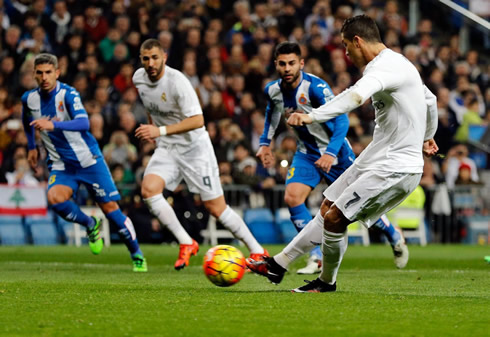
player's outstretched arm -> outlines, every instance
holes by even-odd
[[[275,157],[272,152],[270,148],[270,146],[261,146],[258,151],[256,155],[261,161],[264,167],[266,168],[270,168],[274,166],[275,164]]]
[[[287,120],[287,123],[292,126],[302,126],[304,125],[313,123],[313,120],[309,114],[299,113],[292,113]]]
[[[382,88],[381,82],[373,75],[363,77],[352,86],[348,88],[331,100],[316,109],[314,108],[310,114],[310,117],[313,121],[318,123],[325,122],[336,117],[353,110],[360,106],[375,93],[381,90]]]

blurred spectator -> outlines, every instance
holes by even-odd
[[[104,36],[102,40],[99,44],[99,48],[104,62],[108,63],[112,60],[114,53],[115,48],[117,44],[121,41],[121,36],[118,30],[114,29],[115,28],[110,28],[107,34],[107,35]]]
[[[472,184],[482,185],[482,183],[478,181],[474,180],[474,176],[472,173],[472,168],[468,163],[462,162],[459,167],[458,176],[455,182],[455,185],[474,185]]]
[[[449,150],[447,155],[442,165],[442,172],[445,176],[446,182],[448,188],[453,188],[458,177],[460,168],[462,164],[469,166],[471,173],[471,180],[475,182],[479,181],[478,171],[475,163],[472,159],[468,157],[468,148],[462,144],[458,144],[453,147]]]
[[[211,95],[213,91],[215,91],[216,87],[215,87],[209,74],[205,73],[202,77],[196,89],[200,102],[202,107],[206,107],[209,104]]]
[[[439,122],[437,131],[434,137],[439,147],[439,152],[445,154],[449,151],[450,148],[453,144],[453,138],[457,128],[459,124],[457,122],[455,113],[450,109],[449,104],[449,90],[444,87],[440,87],[435,93],[437,97],[438,117]]]
[[[103,154],[106,161],[109,166],[111,166],[115,164],[119,164],[123,165],[125,169],[130,169],[132,164],[137,160],[137,151],[135,146],[129,143],[128,135],[123,131],[114,131],[111,136],[108,144],[104,146],[103,150]]]
[[[90,131],[97,141],[100,148],[103,148],[107,143],[109,139],[109,134],[106,132],[104,132],[104,120],[101,114],[97,112],[90,115]],[[100,106],[99,109],[100,111]]]
[[[265,123],[265,118],[263,114],[260,110],[254,110],[250,115],[251,124],[251,128],[248,139],[250,140],[251,148],[252,153],[256,153],[260,146],[260,138],[263,132],[264,127]]]
[[[469,130],[470,126],[475,125],[482,125],[482,120],[478,113],[479,105],[478,101],[474,94],[470,93],[467,93],[464,98],[464,105],[467,111],[464,113],[462,122],[455,134],[454,139],[459,142],[463,143],[467,143],[469,138]]]
[[[245,87],[245,81],[243,75],[239,74],[235,74],[227,78],[227,90],[223,92],[223,103],[225,106],[229,116],[231,117],[238,112],[239,108],[239,102],[241,98],[244,93]]]
[[[250,17],[255,27],[261,27],[263,28],[274,25],[277,25],[277,19],[272,16],[269,11],[269,7],[267,3],[263,3],[259,2],[255,4],[254,8],[254,12]]]
[[[220,161],[218,164],[219,168],[220,180],[222,185],[229,185],[234,183],[234,181],[232,175],[232,171],[233,171],[231,162],[227,161]]]
[[[329,1],[325,0],[317,0],[313,8],[312,14],[308,15],[305,20],[304,25],[307,36],[311,36],[312,34],[313,27],[317,25],[322,40],[324,44],[328,42],[332,33],[334,30],[334,17],[332,16],[331,9]]]
[[[134,187],[135,179],[133,174],[131,170],[126,168],[121,164],[115,164],[111,166],[110,171],[115,184],[121,196],[121,203],[127,205],[129,204],[134,191]]]
[[[35,178],[30,167],[26,157],[15,157],[14,172],[6,172],[6,179],[8,184],[10,185],[39,186],[39,181]]]
[[[109,25],[106,19],[102,14],[102,10],[94,5],[89,3],[85,11],[84,31],[87,33],[89,39],[96,42],[100,42],[107,34]]]
[[[140,141],[135,135],[135,130],[139,125],[136,121],[134,116],[131,110],[130,111],[131,106],[126,103],[121,103],[118,108],[118,113],[117,111],[119,122],[119,128],[127,134],[130,143],[136,147],[138,150],[140,145]]]
[[[147,123],[148,121],[147,111],[139,99],[136,88],[133,86],[129,86],[122,94],[120,104],[125,103],[129,105],[129,109],[132,113],[137,123]]]
[[[132,64],[128,62],[122,64],[119,71],[116,75],[113,80],[113,84],[115,88],[116,89],[121,93],[125,92],[128,88],[133,87],[132,78],[134,72],[134,68]]]
[[[198,77],[197,74],[196,62],[193,60],[188,60],[184,62],[182,70],[183,73],[189,80],[194,89],[198,87],[200,82]]]
[[[62,46],[63,42],[69,31],[69,26],[71,19],[71,15],[67,7],[65,0],[59,0],[54,3],[53,8],[53,12],[50,17],[51,22],[50,27],[52,28],[48,30],[48,33],[51,34],[51,40],[57,50]]]
[[[460,76],[457,81],[457,85],[455,89],[451,90],[450,94],[449,103],[449,107],[455,112],[458,123],[461,124],[463,121],[463,117],[467,111],[467,107],[465,105],[465,96],[467,100],[469,96],[474,96],[478,103],[477,111],[480,116],[484,116],[485,112],[485,105],[479,89],[477,85],[470,83],[466,76]]]
[[[212,121],[217,121],[228,117],[228,112],[225,107],[223,103],[223,98],[221,92],[216,90],[211,92],[208,104],[204,107],[203,111],[204,117],[207,122]]]
[[[5,35],[1,45],[2,47],[0,53],[0,58],[5,58],[3,57],[10,56],[15,58],[16,66],[20,66],[22,60],[18,57],[17,50],[21,34],[21,30],[17,25],[13,25],[5,30]]]

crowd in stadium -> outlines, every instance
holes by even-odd
[[[468,159],[473,148],[465,145],[470,137],[470,125],[488,125],[490,118],[489,64],[479,47],[461,52],[458,33],[461,21],[456,18],[437,19],[432,2],[421,2],[423,13],[415,34],[409,34],[407,4],[393,0],[340,0],[216,1],[118,0],[114,1],[38,0],[26,1],[0,0],[0,161],[1,165],[0,180],[6,183],[35,184],[47,180],[47,167],[42,167],[35,172],[29,169],[26,158],[27,141],[21,123],[21,94],[37,86],[33,74],[33,58],[42,51],[58,55],[61,72],[59,80],[73,86],[79,91],[90,118],[90,130],[97,140],[123,197],[123,204],[137,205],[142,175],[154,148],[152,143],[139,141],[134,130],[142,123],[147,123],[147,115],[132,81],[133,72],[140,67],[139,56],[141,42],[150,37],[158,39],[168,53],[167,65],[184,72],[198,93],[208,130],[218,158],[223,185],[242,184],[261,191],[283,183],[296,146],[295,135],[282,123],[275,143],[276,169],[265,170],[255,158],[264,124],[265,97],[263,92],[264,84],[277,77],[273,61],[273,51],[276,43],[288,40],[300,43],[305,61],[305,71],[325,79],[336,95],[354,83],[361,75],[345,55],[339,30],[344,20],[354,15],[365,13],[377,21],[386,46],[405,55],[419,69],[422,79],[438,99],[439,127],[435,138],[445,158],[427,162],[427,172],[421,183],[428,188],[448,177],[448,187],[458,183],[479,183],[477,171],[490,168],[486,153],[478,160]],[[372,134],[374,110],[368,103],[349,114],[350,126],[348,137],[357,156],[369,142]],[[468,180],[459,172],[470,171]]]

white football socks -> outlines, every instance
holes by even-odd
[[[340,233],[335,233],[324,230],[323,233],[323,240],[322,247],[323,259],[322,270],[319,278],[323,281],[329,284],[334,284],[336,280],[337,273],[346,250],[347,250],[348,242],[347,231]]]
[[[319,211],[318,211],[315,217],[304,227],[282,251],[282,252],[274,256],[274,260],[283,268],[287,269],[289,264],[302,255],[311,251],[314,246],[321,244],[322,241],[323,227],[324,220]]]
[[[192,244],[192,239],[189,235],[185,230],[179,221],[173,209],[170,205],[165,199],[162,194],[159,194],[146,199],[143,199],[152,214],[157,218],[159,222],[169,230],[175,237],[180,244]]]
[[[256,240],[243,220],[232,208],[227,205],[226,209],[223,212],[218,219],[223,225],[226,228],[233,234],[235,238],[241,240],[247,247],[251,253],[260,254],[264,253],[264,249]]]

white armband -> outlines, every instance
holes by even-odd
[[[160,126],[159,128],[160,136],[164,136],[167,135],[167,131],[166,126]]]

